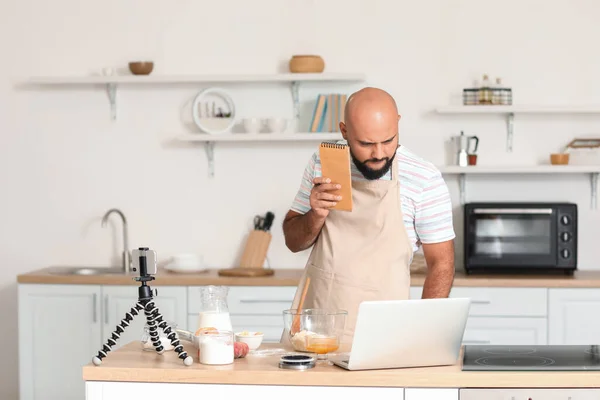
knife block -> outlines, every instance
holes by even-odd
[[[263,267],[271,240],[272,236],[269,232],[258,230],[252,230],[249,235],[241,258],[240,263],[238,268],[225,269],[219,270],[219,275],[226,276],[262,276],[271,275],[275,272],[271,269],[266,269]]]
[[[241,258],[240,265],[241,268],[263,268],[263,267],[271,240],[272,236],[269,232],[258,230],[252,230],[250,233],[246,242],[245,248]]]

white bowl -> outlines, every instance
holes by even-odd
[[[261,345],[264,335],[263,333],[255,334],[258,332],[247,331],[239,332],[235,333],[235,340],[238,342],[242,342],[246,343],[251,351],[257,349]]]
[[[243,125],[246,133],[259,133],[263,125],[263,123],[262,119],[258,118],[245,118],[243,121]]]
[[[286,118],[269,118],[267,121],[267,125],[271,133],[285,133],[286,127],[287,129],[288,122]]]

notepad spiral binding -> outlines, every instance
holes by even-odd
[[[320,146],[324,148],[344,149],[345,149],[349,146],[346,144],[341,144],[333,142],[322,142]]]

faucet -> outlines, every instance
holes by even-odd
[[[102,227],[106,226],[108,218],[113,212],[118,214],[121,218],[123,223],[123,243],[122,264],[123,272],[128,273],[130,272],[131,255],[130,254],[128,244],[128,238],[127,221],[125,216],[123,212],[118,209],[114,208],[106,212],[102,219]]]

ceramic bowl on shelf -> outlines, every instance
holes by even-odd
[[[550,155],[550,161],[552,165],[567,165],[569,162],[569,153],[555,153]]]
[[[288,126],[288,121],[286,118],[282,118],[272,117],[274,118],[269,118],[266,120],[266,124],[268,128],[271,133],[285,133]]]
[[[129,62],[128,66],[132,74],[137,75],[148,75],[153,71],[154,63],[150,61],[137,61],[135,62]]]
[[[263,126],[263,120],[260,118],[254,117],[250,117],[248,118],[244,118],[242,122],[242,124],[244,128],[244,132],[246,133],[250,133],[252,134],[260,132]]]
[[[289,62],[289,68],[290,72],[295,73],[321,73],[324,71],[325,65],[323,58],[317,55],[293,55]]]

